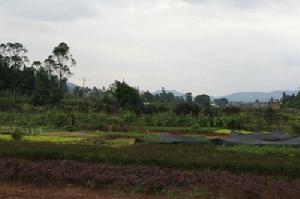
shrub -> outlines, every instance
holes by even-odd
[[[232,119],[234,118],[231,119],[227,122],[226,127],[231,130],[240,130],[241,128],[241,122],[237,119]]]
[[[14,141],[21,141],[23,138],[23,132],[21,128],[17,128],[12,132],[11,136]]]
[[[105,144],[105,138],[98,136],[92,136],[94,137],[90,137],[86,140],[87,144],[94,145],[100,145]]]
[[[299,122],[293,122],[291,125],[291,129],[293,134],[295,134],[300,135],[300,126]]]
[[[68,124],[68,119],[67,114],[60,112],[58,112],[52,111],[47,114],[47,115],[49,122],[50,122],[56,127],[62,127]]]

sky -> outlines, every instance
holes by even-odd
[[[115,80],[124,80],[131,85],[142,90],[156,91],[162,87],[169,89],[175,89],[182,92],[191,92],[195,95],[204,93],[215,96],[219,96],[235,92],[246,91],[268,91],[286,89],[296,90],[300,85],[300,0],[294,0],[150,0],[0,0],[0,43],[13,42],[22,42],[29,51],[28,55],[31,61],[39,60],[43,61],[60,42],[65,42],[70,46],[73,56],[77,62],[76,68],[71,68],[74,74],[69,81],[81,85],[84,77],[88,86],[107,87]]]

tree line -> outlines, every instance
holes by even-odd
[[[68,89],[68,80],[73,74],[71,70],[77,64],[71,53],[68,44],[62,42],[52,50],[51,54],[43,61],[33,61],[31,64],[28,55],[28,50],[22,43],[8,43],[0,45],[0,96],[10,98],[17,102],[18,98],[28,98],[31,104],[39,106],[51,106],[59,104],[63,100],[78,100],[92,103],[95,110],[115,113],[120,110],[127,110],[139,113],[152,113],[163,112],[171,110],[179,114],[192,114],[197,115],[201,109],[209,108],[211,104],[210,96],[204,94],[193,97],[192,93],[187,93],[183,96],[175,96],[172,92],[168,92],[163,88],[160,94],[153,94],[148,91],[142,91],[129,85],[123,81],[116,81],[110,85],[106,90],[105,86],[101,89],[95,87],[91,89],[87,87],[76,86],[73,90]],[[228,101],[222,99],[213,101],[219,105],[224,106]]]
[[[234,129],[246,128],[247,129],[264,129],[265,127],[280,123],[278,121],[290,115],[279,115],[278,111],[274,110],[270,107],[266,109],[245,109],[238,107],[233,107],[227,106],[228,100],[224,98],[211,100],[210,96],[204,94],[195,96],[190,91],[182,96],[177,96],[163,88],[161,92],[157,94],[153,94],[148,91],[141,91],[137,88],[130,86],[124,81],[115,81],[107,88],[92,88],[77,86],[71,90],[68,85],[69,78],[73,75],[71,69],[76,66],[76,62],[71,53],[70,47],[66,43],[62,42],[53,48],[49,56],[44,61],[36,61],[30,62],[28,55],[28,51],[22,43],[8,43],[0,45],[0,111],[7,112],[24,112],[35,113],[46,112],[51,109],[55,112],[67,114],[81,113],[87,117],[100,113],[103,113],[110,116],[113,121],[116,117],[124,115],[125,121],[132,120],[134,114],[137,118],[141,117],[145,124],[154,125],[173,125],[177,126],[184,125],[190,125],[193,120],[195,126],[208,127],[223,126],[227,128]],[[300,107],[300,94],[289,96],[284,93],[281,101],[283,106],[288,107]],[[57,121],[62,121],[61,117],[57,116]],[[128,112],[131,117],[126,117]],[[253,127],[254,124],[260,127]],[[293,120],[289,119],[283,121]]]
[[[39,61],[35,61],[30,65],[29,59],[27,55],[28,51],[22,43],[7,43],[0,45],[0,88],[2,96],[11,97],[16,101],[18,96],[26,96],[30,97],[33,104],[38,105],[53,104],[57,103],[62,99],[67,87],[66,84],[68,79],[72,74],[69,67],[75,66],[76,62],[70,53],[70,47],[65,43],[61,43],[53,49],[52,53],[43,62]]]

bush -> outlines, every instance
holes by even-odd
[[[23,138],[23,133],[22,129],[18,128],[17,128],[12,132],[11,136],[14,141],[21,141]]]
[[[293,122],[291,125],[291,129],[293,134],[300,135],[300,126],[299,122]]]
[[[52,125],[53,125],[58,128],[67,125],[69,121],[68,120],[67,114],[60,112],[50,111],[52,112],[48,112],[47,116],[48,121],[52,123]]]
[[[237,119],[233,119],[233,118],[231,119],[227,122],[226,127],[231,130],[241,130],[241,122]]]
[[[89,137],[86,141],[87,144],[94,145],[100,145],[105,144],[105,138],[98,136],[92,136],[94,137]]]

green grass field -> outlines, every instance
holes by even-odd
[[[22,141],[33,142],[41,142],[64,143],[77,143],[90,144],[90,142],[109,146],[117,146],[132,145],[135,139],[141,139],[150,142],[156,141],[159,135],[157,134],[144,133],[136,131],[130,132],[103,132],[99,131],[95,132],[63,132],[47,131],[41,134],[31,135],[23,135]],[[0,134],[0,141],[13,141],[12,136],[7,133],[5,134]]]
[[[27,135],[22,137],[24,141],[39,142],[50,142],[61,143],[78,142],[83,140],[83,138],[77,137],[71,137],[55,136],[39,135],[33,136],[35,135]],[[12,137],[9,135],[0,135],[0,140],[8,141],[12,141]]]

